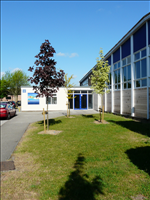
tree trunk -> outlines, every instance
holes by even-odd
[[[47,130],[49,130],[49,125],[48,112],[48,96],[47,98]]]

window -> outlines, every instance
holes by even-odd
[[[123,65],[122,72],[122,87],[123,89],[127,89],[131,88],[131,64],[130,66],[131,60],[131,56],[130,56],[126,57],[126,58],[122,60],[122,67]]]
[[[88,96],[88,109],[93,109],[93,96],[94,95],[90,94]]]
[[[53,94],[53,97],[48,97],[48,104],[57,104],[57,95],[55,94]],[[46,105],[47,103],[47,97],[46,99]]]
[[[147,62],[146,53],[146,49],[142,50],[137,53],[135,53],[134,57],[135,63],[134,61],[135,73],[135,86],[136,88],[140,87],[144,87],[147,86]]]
[[[114,78],[114,86],[115,90],[121,89],[120,88],[120,62],[118,62],[114,64],[114,74],[113,72]]]
[[[80,93],[80,90],[75,90],[74,93]]]
[[[73,109],[73,94],[70,95],[70,99],[68,99],[68,101],[70,104],[70,109]]]
[[[88,78],[86,79],[82,82],[81,86],[88,86]]]

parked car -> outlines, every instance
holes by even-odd
[[[9,101],[10,104],[14,106],[15,109],[16,105],[15,101]]]
[[[17,106],[21,106],[21,101],[17,101]]]
[[[10,119],[11,117],[16,115],[16,111],[13,105],[6,103],[2,103],[1,101],[0,106],[0,118],[5,118]]]

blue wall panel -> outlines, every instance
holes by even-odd
[[[122,46],[122,59],[125,58],[125,57],[130,55],[131,54],[131,50],[130,45],[131,47],[130,42],[130,37]]]
[[[114,52],[113,55],[113,63],[114,63],[120,60],[120,48]]]
[[[146,24],[144,24],[133,36],[133,42],[134,52],[135,52],[145,47],[146,45]]]
[[[108,64],[111,65],[111,56],[106,60],[108,60]]]
[[[148,43],[150,46],[150,19],[148,22]]]

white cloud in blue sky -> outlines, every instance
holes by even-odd
[[[60,53],[56,54],[58,56],[63,56],[61,57],[68,56],[64,53],[58,52]]]
[[[78,56],[80,56],[76,53],[71,53],[70,57],[69,55],[70,58]]]
[[[39,53],[41,45],[47,38],[55,50],[54,58],[56,62],[56,69],[63,69],[69,76],[72,74],[76,74],[76,78],[72,80],[76,84],[83,78],[83,74],[85,74],[95,66],[96,62],[96,57],[100,56],[98,54],[101,46],[105,55],[140,19],[150,11],[150,1],[70,1],[2,1],[1,6],[1,71],[3,72],[21,69],[30,76],[29,67],[34,65],[36,59],[35,56]]]
[[[79,56],[77,53],[73,53],[69,54],[70,53],[64,53],[60,52],[56,54],[56,56],[65,57],[70,57],[70,58],[74,57]]]

